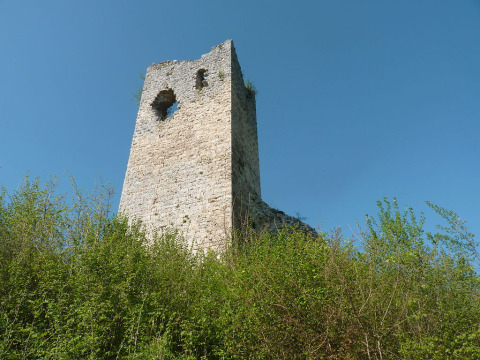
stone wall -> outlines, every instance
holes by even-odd
[[[119,211],[143,222],[149,232],[176,229],[189,241],[193,248],[209,248],[217,250],[227,245],[233,227],[239,226],[249,217],[255,217],[257,226],[271,224],[290,223],[296,219],[270,209],[261,199],[255,97],[253,93],[245,88],[244,81],[232,41],[228,41],[213,48],[211,52],[194,61],[175,61],[153,64],[147,70],[121,198]]]

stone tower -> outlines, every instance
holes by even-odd
[[[269,207],[261,201],[255,97],[254,91],[246,88],[232,40],[227,40],[196,61],[170,61],[154,64],[147,69],[121,198],[119,211],[142,221],[149,231],[160,231],[167,228],[177,229],[190,243],[194,248],[208,248],[217,250],[228,244],[232,228],[239,227],[248,216],[257,227],[293,223],[297,220]]]

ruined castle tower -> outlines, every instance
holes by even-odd
[[[232,228],[240,226],[247,215],[259,225],[268,222],[277,224],[290,223],[295,219],[269,207],[261,200],[255,97],[254,90],[246,88],[232,40],[228,40],[222,44],[212,48],[211,52],[194,61],[170,61],[154,64],[147,69],[121,198],[119,211],[142,221],[149,231],[160,231],[168,228],[177,229],[196,248],[220,249],[227,244]]]

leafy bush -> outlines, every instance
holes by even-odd
[[[380,201],[378,217],[368,217],[366,230],[360,233],[361,247],[344,238],[340,231],[315,237],[287,228],[274,235],[243,231],[241,241],[222,254],[191,252],[185,242],[176,233],[165,233],[148,240],[140,225],[120,216],[110,216],[108,204],[109,188],[103,188],[86,195],[75,189],[74,202],[54,194],[55,182],[44,184],[26,179],[22,187],[9,197],[4,189],[0,193],[0,358],[5,359],[404,359],[480,359],[480,331],[479,278],[472,264],[476,249],[473,239],[456,215],[435,208],[456,226],[457,231],[429,234],[422,232],[423,218],[418,219],[412,210],[400,211],[396,202]]]

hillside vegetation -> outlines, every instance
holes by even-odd
[[[129,227],[127,219],[110,215],[103,189],[90,195],[74,190],[74,201],[55,195],[53,183],[44,184],[27,178],[20,189],[9,195],[3,190],[0,196],[0,359],[480,359],[480,282],[474,263],[477,255],[473,237],[454,213],[433,206],[452,225],[438,234],[424,234],[421,220],[411,210],[401,211],[394,200],[379,202],[379,215],[371,217],[356,239],[346,240],[339,231],[312,237],[289,228],[275,235],[254,233],[247,228],[233,237],[234,246],[220,255],[190,251],[181,238],[173,233],[159,236],[148,242],[138,223]]]

